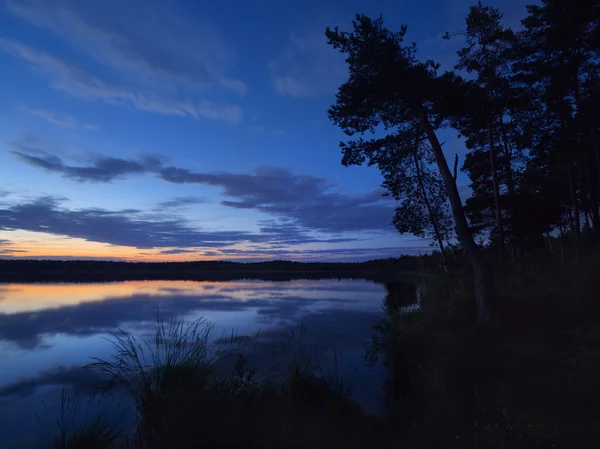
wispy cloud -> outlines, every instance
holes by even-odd
[[[173,209],[180,208],[192,205],[207,203],[208,201],[207,199],[199,197],[177,197],[170,200],[158,203],[156,208],[165,209]]]
[[[170,255],[183,254],[193,253],[197,253],[201,252],[195,249],[176,248],[174,249],[164,250],[160,251],[161,256],[162,255]]]
[[[309,258],[326,256],[339,260],[343,260],[348,258],[357,259],[364,259],[396,257],[400,254],[423,254],[431,251],[430,247],[424,245],[420,247],[390,247],[382,248],[378,247],[356,248],[314,249],[306,249],[298,250],[291,249],[275,250],[270,248],[260,249],[220,249],[216,254],[243,257],[254,257],[258,256],[269,257],[278,257],[286,259],[293,259],[305,256]]]
[[[36,50],[20,42],[0,38],[0,48],[10,54],[21,58],[32,64],[34,69],[49,76],[51,85],[54,89],[65,92],[72,96],[90,100],[100,100],[112,105],[119,105],[144,111],[170,115],[189,116],[197,119],[201,116],[196,106],[190,99],[159,96],[152,93],[135,91],[123,86],[115,84],[94,76],[73,65],[53,56]]]
[[[122,179],[130,175],[146,173],[158,162],[151,158],[141,161],[136,161],[117,158],[105,157],[99,158],[90,166],[79,167],[66,165],[59,157],[51,155],[45,152],[23,146],[16,145],[17,151],[13,151],[14,155],[27,164],[41,168],[51,172],[61,173],[64,177],[81,182],[110,182],[117,179]]]
[[[141,248],[204,247],[221,247],[243,242],[262,240],[260,237],[247,232],[217,231],[202,230],[192,226],[181,217],[166,217],[145,214],[141,211],[131,210],[114,211],[97,208],[73,210],[64,207],[63,202],[51,197],[41,197],[32,201],[0,207],[0,231],[23,230],[47,233],[114,245]]]
[[[288,45],[284,53],[267,65],[275,91],[280,95],[300,98],[317,96],[324,94],[333,94],[338,86],[344,79],[347,70],[342,56],[328,45],[324,33],[325,27],[315,27],[309,31],[299,34],[292,34]]]
[[[197,114],[204,118],[226,121],[234,124],[241,123],[243,116],[243,110],[241,106],[229,104],[221,104],[210,100],[201,100],[197,106]]]
[[[23,111],[31,115],[35,116],[40,117],[53,124],[57,126],[74,128],[77,127],[77,123],[75,119],[71,116],[65,115],[60,116],[53,112],[47,110],[27,108],[25,107]]]
[[[21,146],[13,153],[27,164],[53,172],[78,182],[110,182],[141,174],[150,174],[163,181],[173,184],[189,184],[211,186],[221,189],[224,198],[220,204],[226,207],[259,211],[277,219],[271,226],[265,226],[262,232],[300,232],[300,240],[305,241],[307,231],[328,233],[369,231],[394,232],[391,222],[395,202],[387,198],[382,198],[382,190],[377,190],[361,195],[351,195],[340,193],[335,184],[324,178],[298,174],[288,169],[263,166],[255,168],[252,172],[243,174],[197,172],[187,169],[164,165],[157,156],[139,160],[113,158],[97,158],[86,166],[71,166],[56,156],[37,150]],[[289,236],[288,241],[294,241],[293,236]]]
[[[178,14],[164,4],[137,1],[119,2],[112,0],[91,3],[72,0],[32,0],[16,1],[8,0],[7,7],[12,13],[38,27],[52,32],[84,56],[93,59],[111,70],[111,79],[90,70],[90,65],[76,64],[14,40],[0,38],[0,49],[29,62],[35,70],[49,77],[51,87],[74,97],[155,113],[223,121],[236,124],[242,120],[243,108],[235,103],[207,98],[208,93],[217,93],[241,95],[246,92],[246,85],[230,73],[236,57],[232,49],[227,45],[217,29],[208,22],[196,23],[182,14]]]
[[[21,109],[28,114],[35,116],[40,117],[44,119],[50,123],[60,127],[75,128],[81,127],[87,130],[97,130],[99,126],[88,123],[80,124],[76,119],[71,116],[58,114],[52,111],[25,107]]]
[[[0,255],[11,255],[17,253],[26,253],[29,252],[25,250],[11,249],[0,249]]]
[[[177,11],[174,5],[160,2],[107,0],[100,2],[83,2],[76,0],[8,0],[7,7],[12,13],[38,27],[49,30],[80,52],[106,66],[138,75],[157,83],[185,84],[192,87],[201,88],[217,86],[242,94],[247,90],[242,81],[229,75],[236,58],[235,53],[215,26],[207,21],[196,21],[184,11]]]

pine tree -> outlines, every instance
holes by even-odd
[[[359,14],[353,22],[353,32],[343,32],[336,28],[325,31],[329,44],[345,55],[349,68],[349,79],[339,88],[336,98],[336,104],[330,107],[329,116],[332,122],[338,126],[349,136],[362,135],[368,132],[374,133],[377,127],[383,127],[388,133],[384,138],[368,140],[361,138],[341,143],[343,151],[348,152],[359,162],[367,159],[373,147],[380,148],[383,153],[382,158],[388,157],[386,139],[405,152],[414,151],[414,136],[417,129],[424,135],[430,146],[451,207],[457,235],[471,263],[474,273],[478,323],[484,324],[490,320],[494,295],[491,274],[471,233],[454,178],[445,157],[435,131],[449,122],[444,112],[463,93],[460,79],[452,74],[438,76],[438,65],[432,61],[421,62],[416,59],[416,44],[407,45],[403,42],[407,31],[406,25],[398,32],[393,32],[385,28],[381,18],[374,20]]]

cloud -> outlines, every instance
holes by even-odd
[[[10,255],[14,253],[26,253],[29,252],[25,250],[11,249],[0,249],[0,255]]]
[[[38,150],[18,145],[13,145],[20,150],[11,152],[26,164],[52,172],[59,173],[65,177],[80,182],[110,182],[117,179],[122,179],[129,175],[140,174],[144,173],[150,170],[152,161],[143,161],[141,162],[117,158],[105,157],[97,158],[92,165],[85,167],[66,166],[60,158]]]
[[[114,257],[82,256],[69,256],[61,255],[33,256],[29,255],[25,256],[21,256],[1,255],[0,259],[7,260],[21,259],[34,260],[42,260],[65,261],[80,261],[84,260],[95,261],[128,261],[124,258]]]
[[[0,256],[12,255],[14,253],[26,253],[29,251],[17,249],[12,249],[13,242],[7,239],[0,239]]]
[[[173,254],[191,251],[191,248],[221,248],[246,243],[255,243],[287,245],[319,242],[328,243],[341,242],[338,238],[330,239],[326,236],[316,237],[309,231],[283,224],[279,227],[265,228],[256,233],[241,231],[217,231],[201,229],[194,226],[181,216],[171,214],[167,217],[159,214],[149,214],[136,209],[116,211],[97,208],[71,210],[62,206],[65,200],[51,197],[41,197],[36,199],[14,205],[0,206],[0,231],[10,231],[21,230],[46,233],[114,245],[132,247],[140,249],[165,248],[164,254]],[[342,241],[351,241],[356,239],[349,238]]]
[[[28,114],[40,117],[53,124],[58,126],[65,127],[75,128],[77,125],[76,120],[72,117],[67,115],[61,117],[50,111],[38,109],[22,108]]]
[[[194,101],[187,96],[178,96],[133,88],[95,76],[72,64],[13,40],[0,39],[0,49],[12,55],[25,60],[31,64],[36,70],[49,76],[51,80],[50,85],[56,90],[64,92],[74,97],[89,100],[102,101],[108,104],[118,106],[166,115],[185,116],[197,119],[203,118],[238,123],[242,118],[243,112],[240,106],[222,104],[207,100]]]
[[[403,254],[418,255],[431,252],[431,248],[426,246],[416,247],[406,247],[394,247],[380,248],[376,247],[362,248],[309,249],[304,250],[284,249],[279,250],[270,248],[258,249],[243,249],[223,248],[218,250],[221,256],[235,256],[235,258],[253,258],[253,260],[263,260],[267,258],[276,259],[311,261],[333,261],[360,262],[375,259],[381,259],[393,257],[397,257]]]
[[[185,10],[177,11],[175,5],[152,1],[132,0],[121,2],[117,0],[108,0],[101,2],[82,2],[75,0],[8,0],[7,9],[22,19],[40,28],[49,30],[76,50],[104,65],[156,84],[183,85],[194,88],[220,87],[239,94],[245,93],[246,87],[243,82],[231,76],[230,72],[236,59],[235,53],[215,26],[206,20],[198,21]]]
[[[307,242],[306,231],[334,233],[369,230],[374,231],[395,232],[391,223],[395,202],[389,198],[382,198],[383,190],[376,190],[366,194],[350,195],[337,192],[335,184],[323,178],[298,174],[283,168],[260,166],[246,174],[195,172],[187,169],[164,165],[155,157],[137,161],[114,158],[97,159],[87,166],[80,167],[67,165],[59,158],[44,152],[23,147],[13,153],[27,164],[50,171],[79,182],[109,182],[137,174],[148,173],[163,181],[174,184],[198,184],[220,188],[227,199],[220,202],[226,207],[259,211],[276,218],[275,225],[270,227],[269,231],[277,231],[277,235],[286,234],[292,236],[285,241],[292,243]],[[303,238],[295,239],[293,233],[300,235],[304,233]]]
[[[167,209],[174,209],[184,207],[190,205],[201,204],[209,202],[207,199],[198,197],[175,197],[170,200],[158,203],[156,208]]]
[[[97,130],[99,126],[88,123],[79,124],[76,119],[71,116],[67,115],[62,115],[54,113],[54,112],[41,109],[36,109],[24,107],[22,110],[27,113],[31,115],[40,117],[44,119],[50,123],[61,127],[72,128],[76,128],[81,127],[87,130]]]
[[[198,253],[198,250],[194,249],[190,249],[176,248],[177,249],[165,250],[160,251],[160,254],[163,255],[184,254],[189,253]]]
[[[324,34],[325,26],[321,28],[318,27],[302,34],[292,34],[288,46],[282,55],[269,63],[267,67],[270,74],[274,89],[279,95],[299,98],[312,97],[324,94],[333,94],[340,83],[344,81],[347,71],[343,56],[328,45]]]
[[[224,248],[219,250],[220,254],[258,255],[267,253],[277,255],[320,255],[325,254],[347,256],[360,256],[366,254],[379,254],[383,255],[392,254],[405,254],[409,253],[416,254],[431,251],[429,247],[424,246],[422,247],[390,247],[382,248],[378,247],[360,248],[323,249],[293,250],[288,249],[282,250],[274,250],[266,248],[263,250],[250,250],[228,249]]]
[[[194,228],[181,217],[171,217],[149,216],[137,210],[112,211],[96,208],[70,210],[62,207],[62,202],[50,197],[44,197],[28,202],[22,202],[17,205],[0,207],[0,231],[22,230],[42,232],[108,244],[141,248],[204,247],[221,247],[248,241],[260,241],[264,239],[257,235],[245,232],[227,231],[207,231]]]
[[[313,231],[334,232],[373,230],[389,231],[393,229],[391,224],[394,202],[389,199],[382,198],[383,191],[377,191],[361,195],[347,195],[335,192],[335,185],[326,179],[305,175],[298,175],[286,169],[270,167],[259,167],[249,174],[211,173],[200,173],[174,167],[165,167],[156,174],[162,180],[177,184],[203,184],[222,188],[225,196],[233,199],[220,202],[224,206],[241,209],[254,209],[286,220],[291,220],[294,224]]]
[[[198,114],[202,117],[210,119],[220,120],[236,124],[241,123],[243,116],[243,110],[239,105],[221,104],[208,100],[201,100],[197,107]]]

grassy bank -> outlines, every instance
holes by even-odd
[[[562,261],[540,258],[496,278],[497,299],[495,324],[487,331],[476,330],[473,325],[474,306],[468,274],[454,273],[431,280],[421,289],[421,311],[415,314],[401,314],[390,297],[385,305],[386,316],[375,329],[370,362],[382,361],[389,367],[391,375],[386,388],[388,421],[401,435],[404,448],[471,447],[494,448],[595,448],[600,440],[597,380],[600,376],[600,328],[597,317],[600,309],[600,257],[592,255],[578,260]]]

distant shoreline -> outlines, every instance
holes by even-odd
[[[71,282],[110,282],[144,280],[167,280],[216,281],[253,280],[279,281],[333,279],[361,279],[379,282],[389,282],[400,276],[421,275],[426,274],[421,270],[394,259],[389,260],[378,260],[359,263],[334,263],[277,261],[248,263],[212,261],[188,262],[125,262],[103,261],[7,260],[0,260],[0,283]]]

